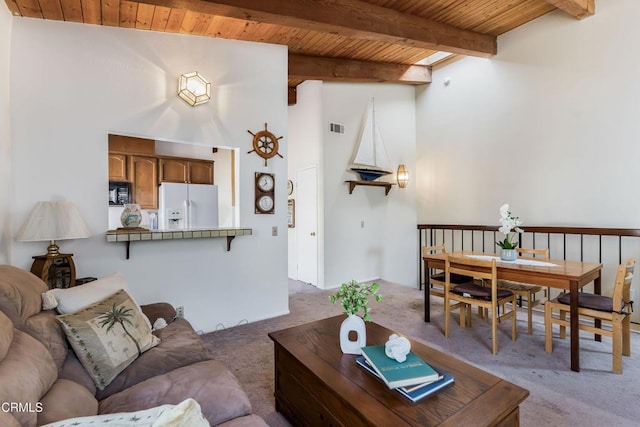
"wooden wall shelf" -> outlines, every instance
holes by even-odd
[[[385,195],[387,195],[394,184],[389,182],[366,181],[360,181],[350,180],[345,182],[349,184],[349,194],[351,194],[356,186],[368,186],[385,187]]]
[[[227,242],[227,251],[230,251],[231,245],[231,241],[237,236],[252,235],[252,229],[248,228],[231,228],[209,229],[179,230],[151,230],[139,228],[129,229],[120,228],[116,230],[109,230],[106,232],[107,242],[122,242],[126,244],[126,259],[130,258],[130,243],[137,241],[151,241],[208,238],[226,238]]]

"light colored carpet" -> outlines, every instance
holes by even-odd
[[[560,340],[555,333],[553,354],[547,354],[544,349],[544,318],[541,312],[534,314],[534,335],[526,335],[526,310],[520,310],[518,318],[518,340],[510,341],[510,322],[499,325],[499,353],[492,356],[489,325],[474,316],[473,328],[461,329],[457,324],[457,312],[452,318],[451,334],[448,339],[443,336],[444,323],[442,299],[434,298],[432,304],[432,322],[423,322],[423,293],[415,289],[379,280],[384,300],[380,303],[371,302],[373,321],[447,353],[529,390],[531,395],[520,406],[522,426],[635,426],[640,425],[640,354],[640,347],[637,334],[632,334],[632,357],[623,357],[623,375],[611,374],[611,340],[603,336],[603,342],[595,342],[586,333],[581,340],[581,373],[570,371],[569,340]],[[270,426],[290,426],[284,417],[275,411],[274,398],[273,345],[266,333],[343,313],[341,307],[330,303],[328,297],[332,292],[318,290],[312,286],[291,282],[290,287],[290,314],[203,335],[205,341],[219,360],[232,369],[250,398],[255,413],[263,417]]]

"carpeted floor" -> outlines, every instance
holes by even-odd
[[[635,381],[640,377],[640,343],[637,334],[632,334],[632,356],[623,358],[623,375],[611,374],[611,340],[605,337],[600,344],[585,334],[581,340],[581,373],[570,371],[569,340],[554,339],[554,352],[548,355],[544,349],[544,319],[541,312],[534,314],[534,335],[526,335],[526,313],[522,309],[518,318],[518,338],[514,343],[510,339],[510,322],[499,325],[499,352],[494,357],[491,352],[489,324],[474,318],[473,328],[461,329],[454,321],[449,339],[443,337],[444,321],[442,299],[434,298],[432,305],[432,322],[423,322],[423,299],[421,291],[379,280],[384,300],[380,303],[371,302],[373,321],[448,353],[529,390],[531,395],[520,406],[521,426],[640,426],[640,383]],[[318,290],[312,286],[290,282],[290,314],[203,335],[205,341],[217,358],[230,367],[243,386],[252,403],[254,412],[264,418],[270,426],[287,426],[291,425],[274,409],[273,345],[267,333],[342,313],[341,306],[330,304],[328,297],[332,292]]]

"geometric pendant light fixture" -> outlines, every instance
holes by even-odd
[[[197,71],[181,75],[179,79],[179,84],[178,95],[186,102],[190,105],[193,106],[199,105],[208,102],[210,99],[210,83],[201,75]]]

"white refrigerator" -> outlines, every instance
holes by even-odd
[[[179,229],[212,228],[218,228],[218,185],[193,184],[161,182],[159,189],[158,225],[160,229]]]

